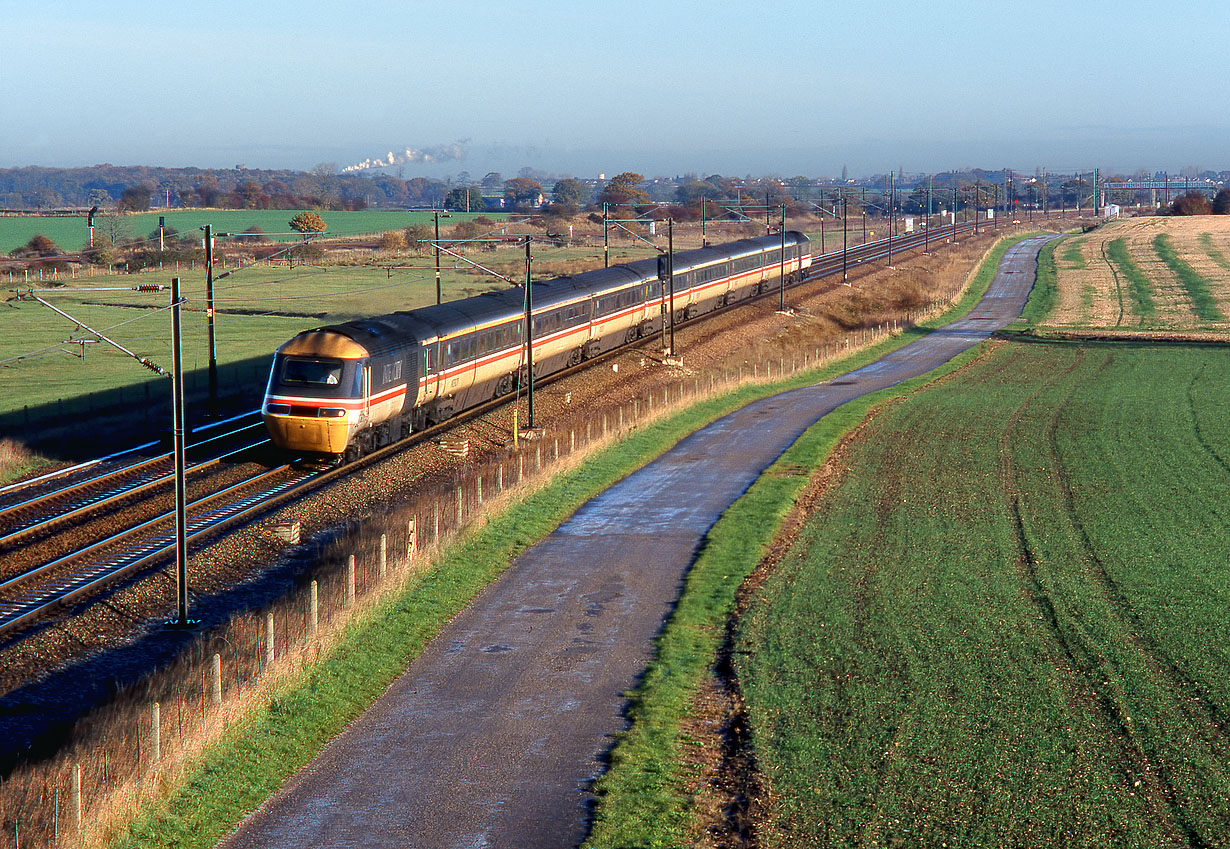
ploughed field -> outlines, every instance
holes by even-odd
[[[1230,351],[1216,346],[1006,342],[939,384],[885,408],[841,454],[838,478],[741,621],[736,658],[769,811],[759,833],[765,846],[1018,845],[1224,845],[1230,834],[1230,656],[1230,468]]]
[[[1192,216],[1139,218],[1115,222],[1093,232],[1064,240],[1053,252],[1059,292],[1055,308],[1045,323],[1056,326],[1160,330],[1230,330],[1230,216]]]

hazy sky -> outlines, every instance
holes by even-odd
[[[889,170],[938,171],[969,166],[1029,170],[1230,168],[1226,51],[1230,16],[1227,0],[1053,0],[754,2],[416,2],[279,0],[182,2],[0,0],[6,36],[0,51],[0,166],[134,164],[308,168],[325,160],[343,166],[412,149],[461,158],[404,165],[404,174],[513,173],[522,166],[581,177],[634,169],[653,176],[688,172],[830,176]]]

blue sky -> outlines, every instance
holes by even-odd
[[[970,166],[1026,170],[1230,168],[1225,53],[1230,4],[1205,0],[1160,4],[1140,0],[1057,2],[833,0],[829,2],[511,2],[249,2],[169,3],[0,0],[7,35],[0,56],[0,167],[94,163],[308,168],[324,160],[344,166],[408,150],[434,152],[440,161],[404,164],[405,176],[536,169],[585,177],[604,172],[838,175],[845,164],[853,175],[888,170],[937,171]]]

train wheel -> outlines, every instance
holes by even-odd
[[[511,394],[515,386],[513,375],[509,374],[500,378],[496,392],[497,396],[501,396]]]
[[[582,349],[578,348],[570,352],[568,359],[567,364],[570,367],[578,365],[582,362],[583,356]]]
[[[634,342],[639,337],[639,333],[637,327],[632,327],[627,330],[625,336],[625,345]]]

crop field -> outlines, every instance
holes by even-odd
[[[287,225],[297,210],[181,209],[118,216],[123,229],[131,238],[141,238],[157,231],[159,216],[165,216],[167,225],[184,235],[199,233],[199,229],[209,223],[218,232],[242,233],[255,225],[275,240],[293,240],[299,238]],[[47,235],[64,251],[75,251],[88,245],[89,236],[86,216],[73,217],[55,216],[0,216],[0,252],[5,254],[26,243],[36,234]],[[358,211],[328,211],[320,213],[328,226],[324,236],[350,236],[376,234],[417,224],[433,222],[433,213],[429,211],[383,210],[370,209]],[[450,223],[479,214],[450,213]],[[506,217],[505,213],[486,213],[492,220]]]
[[[769,809],[759,840],[763,846],[1225,846],[1230,832],[1230,643],[1230,420],[1230,351],[1217,346],[1006,342],[942,383],[886,408],[845,451],[839,476],[743,618],[735,654]]]
[[[1045,322],[1051,326],[1090,328],[1118,328],[1152,330],[1224,330],[1230,328],[1230,216],[1193,216],[1144,218],[1119,221],[1088,234],[1068,238],[1054,254],[1059,288],[1056,308]]]

